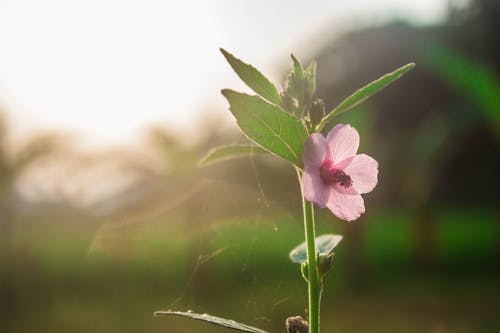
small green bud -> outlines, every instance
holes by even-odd
[[[311,106],[308,111],[308,117],[310,121],[313,128],[315,128],[323,118],[325,115],[325,107],[324,103],[322,99],[314,99]]]
[[[332,268],[334,263],[334,257],[335,257],[333,252],[332,252],[328,254],[319,254],[318,257],[318,269],[321,281],[324,281]]]

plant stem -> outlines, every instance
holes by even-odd
[[[316,260],[315,239],[314,208],[313,203],[307,202],[302,191],[303,216],[304,220],[305,237],[307,246],[308,281],[309,323],[309,333],[319,333],[320,298],[321,292],[321,287],[319,282],[317,262]],[[297,170],[300,186],[301,184],[301,172]]]

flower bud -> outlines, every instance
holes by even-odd
[[[332,252],[328,254],[319,254],[318,257],[318,270],[320,278],[320,281],[323,282],[332,268],[334,263],[334,257],[335,257],[333,252]]]
[[[325,107],[324,103],[322,99],[314,99],[311,106],[308,111],[308,113],[309,119],[314,129],[316,126],[321,120],[325,115]]]

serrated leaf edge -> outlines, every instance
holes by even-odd
[[[242,81],[251,89],[258,95],[264,99],[274,104],[278,105],[282,103],[282,99],[275,85],[260,71],[250,64],[246,63],[232,54],[226,50],[222,48],[219,49],[231,67]],[[256,89],[261,90],[260,92],[255,90],[255,88],[242,76],[237,67],[238,66],[245,66],[254,71],[257,76],[264,82],[265,86],[261,84],[254,84],[263,89]],[[266,91],[268,88],[271,89],[270,93],[267,97],[262,95],[262,91]]]

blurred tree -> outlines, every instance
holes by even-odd
[[[326,107],[332,107],[357,88],[393,68],[410,61],[416,62],[417,68],[385,92],[377,94],[369,102],[374,112],[373,154],[380,162],[380,181],[377,200],[395,207],[404,207],[414,212],[416,219],[415,226],[416,256],[421,267],[431,267],[436,257],[435,233],[437,220],[434,213],[442,207],[458,207],[485,206],[498,213],[498,198],[500,142],[497,132],[500,55],[497,32],[500,27],[500,8],[497,1],[475,0],[464,10],[452,12],[444,25],[429,27],[415,27],[400,23],[353,32],[337,40],[318,53],[318,96],[325,96]]]
[[[51,134],[43,135],[33,138],[13,152],[8,145],[8,130],[5,119],[0,112],[0,265],[0,310],[4,313],[9,313],[15,309],[15,301],[12,277],[11,254],[14,208],[18,199],[16,195],[15,188],[16,182],[24,171],[29,167],[36,163],[40,158],[54,151],[60,145],[60,141],[58,137]]]

